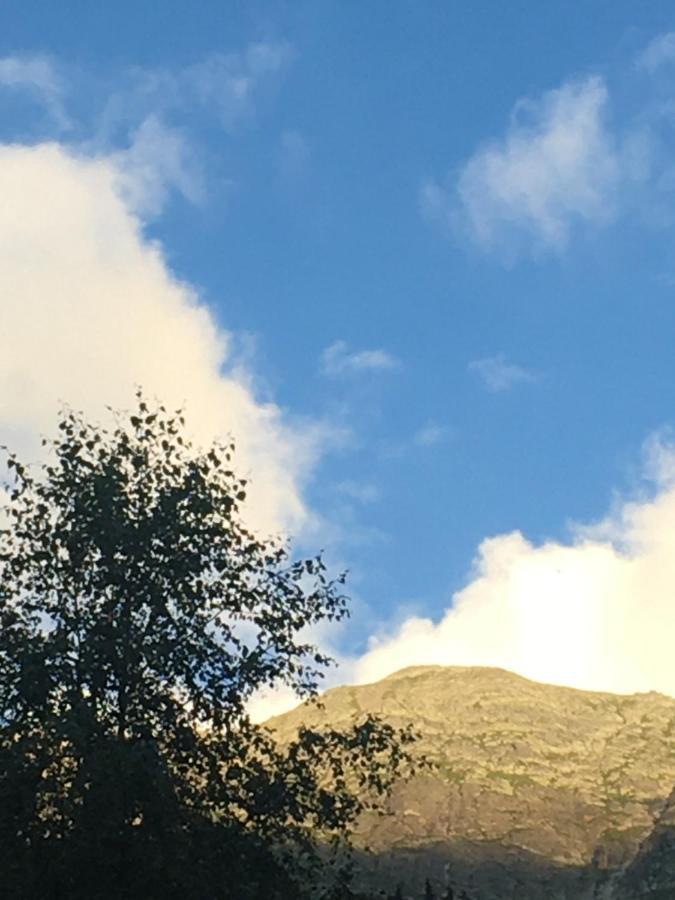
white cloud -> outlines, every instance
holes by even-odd
[[[389,353],[381,349],[374,349],[350,352],[347,343],[339,339],[325,349],[321,355],[320,366],[322,374],[331,377],[341,377],[360,374],[370,371],[383,371],[395,369],[399,366],[399,361]]]
[[[383,628],[370,638],[368,649],[361,657],[339,657],[340,668],[329,673],[326,688],[336,684],[373,682],[407,666],[422,665],[498,666],[538,681],[589,690],[629,693],[655,690],[675,697],[675,669],[673,650],[675,630],[675,445],[668,443],[672,434],[654,434],[645,444],[645,477],[651,481],[651,496],[614,502],[611,512],[600,522],[574,525],[570,540],[533,543],[517,531],[488,538],[480,544],[468,584],[456,593],[440,621],[410,615],[392,629]],[[298,704],[290,693],[272,691],[254,708],[259,720],[282,713]],[[322,646],[331,652],[332,634],[320,635]]]
[[[668,32],[654,38],[647,46],[638,58],[638,67],[645,69],[651,73],[665,64],[675,61],[675,32]]]
[[[9,56],[0,59],[0,87],[8,89],[19,89],[31,91],[44,105],[59,130],[69,128],[69,121],[65,111],[63,101],[64,87],[63,82],[53,63],[48,58],[41,56]]]
[[[42,136],[60,138],[65,128],[70,128],[70,149],[79,154],[112,159],[119,174],[119,186],[135,211],[146,217],[160,213],[172,191],[195,204],[206,198],[205,177],[199,151],[199,129],[214,122],[227,132],[234,132],[243,120],[253,118],[259,96],[274,86],[293,55],[289,44],[281,41],[251,43],[240,52],[216,53],[183,68],[132,67],[116,72],[113,87],[93,74],[41,56],[15,56],[0,58],[0,88],[33,91],[50,114],[50,122],[40,124]],[[78,96],[79,81],[87,80],[87,95],[94,98],[94,109],[86,112],[80,95],[77,116],[71,117],[66,109],[65,95]],[[189,123],[189,127],[176,127],[177,119]],[[218,182],[228,184],[233,179],[221,176]]]
[[[188,419],[200,443],[231,432],[237,440],[239,467],[253,476],[248,513],[252,524],[264,530],[299,529],[309,516],[301,492],[324,437],[319,427],[292,428],[279,407],[258,401],[245,377],[227,370],[230,339],[188,284],[179,281],[169,270],[158,243],[144,238],[141,223],[119,194],[120,171],[113,159],[77,157],[56,144],[0,147],[0,316],[0,440],[35,454],[38,433],[53,433],[57,404],[62,400],[99,419],[104,417],[104,404],[122,407],[131,404],[134,385],[141,384],[147,393],[171,405],[187,404]]]
[[[463,228],[481,248],[511,254],[527,249],[560,251],[567,245],[572,229],[579,224],[601,225],[611,220],[615,212],[615,194],[620,177],[620,162],[614,139],[605,122],[608,93],[602,78],[591,77],[581,81],[570,82],[534,101],[521,101],[516,105],[506,136],[478,150],[463,166],[455,183],[446,188],[431,180],[422,189],[421,202],[426,213],[450,226]]]
[[[468,369],[479,378],[487,389],[492,392],[505,392],[518,384],[536,382],[536,377],[533,373],[514,363],[508,361],[502,353],[492,356],[471,361],[468,365]]]
[[[377,680],[405,666],[427,664],[500,666],[540,681],[586,689],[625,692],[656,690],[675,696],[675,666],[672,661],[675,620],[675,453],[658,441],[651,444],[649,470],[661,478],[653,498],[620,503],[603,522],[589,527],[577,526],[570,542],[532,543],[517,531],[488,539],[480,545],[471,582],[453,597],[453,602],[438,624],[424,618],[410,617],[395,633],[372,638],[367,654],[342,669],[343,680],[362,683]]]
[[[109,154],[109,160],[113,162],[118,173],[118,184],[125,200],[134,211],[145,217],[158,215],[164,207],[172,191],[176,191],[193,204],[203,201],[206,191],[202,170],[195,160],[195,152],[182,132],[166,125],[157,115],[149,115],[131,135],[131,142],[127,149]]]
[[[135,68],[128,74],[126,87],[113,93],[108,99],[102,116],[95,128],[96,136],[87,148],[112,156],[120,172],[120,185],[132,207],[145,216],[159,214],[173,191],[192,203],[201,203],[207,195],[204,173],[194,132],[174,126],[173,120],[188,110],[193,115],[198,110],[230,133],[254,112],[256,98],[265,86],[272,84],[291,58],[290,46],[284,42],[261,42],[251,44],[240,53],[212,54],[198,62],[179,69]],[[124,149],[116,149],[121,141],[127,145]]]

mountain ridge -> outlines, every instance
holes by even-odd
[[[616,692],[582,688],[552,682],[540,681],[502,667],[484,666],[468,666],[433,664],[413,665],[405,667],[373,681],[363,682],[353,685],[338,685],[327,690],[324,695],[331,692],[353,687],[365,687],[387,681],[395,681],[403,678],[420,676],[436,672],[473,673],[498,673],[502,676],[536,685],[582,694],[597,695],[609,697],[646,697],[653,696],[675,701],[675,697],[654,690],[629,692]]]
[[[419,751],[431,759],[435,770],[396,787],[386,817],[365,816],[356,831],[364,879],[389,885],[401,880],[418,897],[425,877],[442,889],[450,866],[457,884],[478,900],[501,900],[505,897],[575,900],[641,897],[639,884],[649,884],[656,845],[663,847],[671,825],[658,822],[675,784],[675,699],[655,692],[614,694],[539,683],[501,668],[418,666],[405,668],[371,684],[333,688],[322,696],[320,705],[305,704],[266,723],[284,741],[301,724],[336,727],[371,712],[398,726],[411,723],[420,732]]]

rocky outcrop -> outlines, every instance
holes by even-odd
[[[308,704],[269,722],[283,741],[301,724],[338,726],[370,711],[399,726],[411,721],[421,734],[418,749],[433,762],[433,771],[396,788],[385,817],[365,816],[358,829],[362,878],[388,888],[401,881],[411,897],[420,895],[425,877],[440,890],[449,881],[476,900],[556,900],[630,900],[644,897],[675,898],[675,700],[655,693],[628,696],[589,692],[535,683],[503,670],[483,668],[423,667],[403,670],[376,684],[335,689],[324,694],[322,709]]]

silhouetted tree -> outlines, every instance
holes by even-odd
[[[263,538],[247,529],[239,513],[247,484],[232,471],[232,444],[196,451],[185,437],[182,414],[149,407],[139,392],[133,415],[116,414],[111,430],[92,425],[70,410],[61,415],[58,438],[44,443],[52,458],[36,472],[8,453],[9,481],[0,521],[0,863],[3,897],[51,900],[234,900],[315,897],[331,892],[330,870],[340,886],[348,877],[337,864],[355,818],[366,808],[376,807],[398,777],[410,769],[412,732],[396,730],[370,716],[346,731],[302,729],[286,747],[249,719],[246,706],[256,690],[282,682],[303,697],[313,696],[328,658],[300,636],[309,625],[342,618],[347,610],[342,578],[331,580],[321,557],[293,561],[284,541]]]

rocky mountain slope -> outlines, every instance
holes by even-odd
[[[675,900],[675,700],[655,693],[626,696],[590,692],[539,684],[500,669],[428,666],[406,669],[372,685],[338,688],[325,693],[323,709],[307,704],[268,722],[283,741],[301,724],[337,726],[370,711],[397,725],[412,722],[422,735],[418,747],[434,764],[435,770],[397,788],[391,800],[389,816],[363,818],[358,831],[362,879],[388,889],[401,882],[408,897],[421,897],[425,877],[440,891],[448,882],[474,900],[630,900],[644,897]]]

